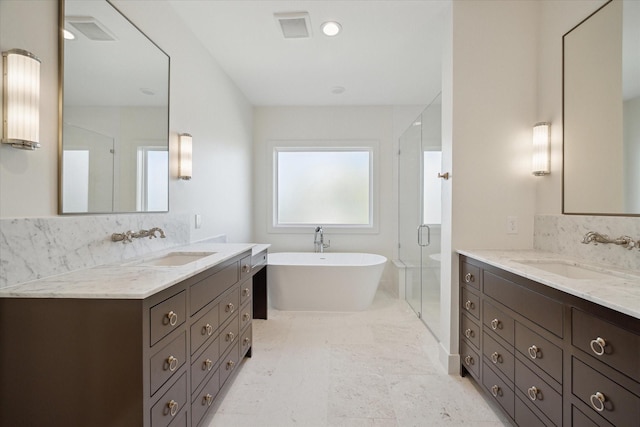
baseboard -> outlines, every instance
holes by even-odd
[[[439,360],[442,365],[446,371],[449,375],[458,374],[460,373],[460,354],[449,354],[446,348],[445,348],[440,341],[439,346]]]

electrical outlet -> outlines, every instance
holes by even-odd
[[[201,228],[202,223],[202,219],[200,214],[196,214],[195,217],[195,228],[197,229]]]
[[[518,234],[518,220],[517,216],[507,216],[507,234]]]

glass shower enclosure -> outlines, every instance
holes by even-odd
[[[440,261],[441,239],[441,179],[438,175],[441,171],[442,148],[441,133],[441,98],[439,94],[402,135],[399,142],[399,259],[404,269],[405,298],[412,308],[436,337],[440,339]]]

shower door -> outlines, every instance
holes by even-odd
[[[437,176],[441,169],[441,110],[439,95],[400,137],[399,171],[399,257],[405,269],[405,295],[408,303],[437,338],[440,336],[440,255],[441,233],[441,179]]]

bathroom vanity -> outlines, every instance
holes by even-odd
[[[558,255],[523,251],[460,251],[460,351],[462,375],[469,374],[498,405],[516,426],[637,426],[640,419],[640,279],[623,273],[591,270],[561,259]]]
[[[164,255],[84,270],[3,289],[0,293],[0,394],[2,398],[0,425],[67,426],[199,426],[206,420],[230,383],[241,360],[252,352],[253,273],[260,270],[255,262],[266,255],[266,249],[252,254],[252,245],[196,244]]]

